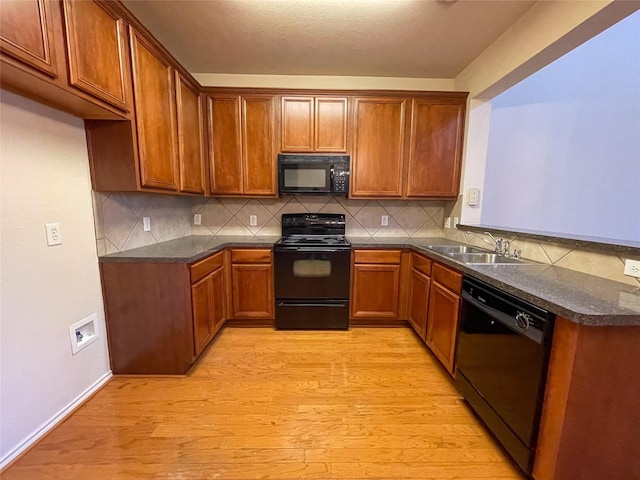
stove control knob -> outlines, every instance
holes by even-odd
[[[524,330],[528,329],[530,325],[531,321],[531,317],[529,314],[522,312],[519,311],[516,315],[516,323],[518,327]]]

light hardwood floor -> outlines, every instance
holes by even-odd
[[[219,479],[430,479],[434,480],[523,479],[463,403],[451,382],[409,328],[358,328],[345,332],[309,332],[248,328],[226,328],[220,333],[187,378],[116,378],[4,473],[2,480],[31,479],[155,479],[178,480]]]

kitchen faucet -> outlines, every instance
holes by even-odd
[[[496,239],[490,232],[483,232],[486,234],[493,240],[494,244],[494,250],[497,254],[501,255],[502,253],[502,244],[503,240],[500,238]]]

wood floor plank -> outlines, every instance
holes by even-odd
[[[458,395],[447,373],[434,360],[417,337],[407,328],[363,328],[342,332],[277,331],[265,328],[224,328],[187,377],[151,378],[117,377],[3,473],[2,480],[94,479],[229,480],[320,478],[324,479],[521,480],[522,478]]]

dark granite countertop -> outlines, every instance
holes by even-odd
[[[260,237],[246,236],[222,236],[192,235],[168,241],[98,257],[101,263],[118,262],[134,262],[173,263],[192,263],[227,247],[242,247],[271,248],[280,236],[264,236]]]
[[[411,248],[455,269],[490,284],[579,324],[598,326],[640,326],[640,288],[606,279],[551,265],[533,263],[521,265],[468,265],[458,262],[447,256],[428,249],[429,244],[460,244],[440,237],[422,237],[418,238],[396,237],[376,238],[350,237],[353,248]],[[189,236],[183,238],[100,257],[99,262],[137,262],[192,263],[226,247],[271,247],[279,237],[220,236]]]

